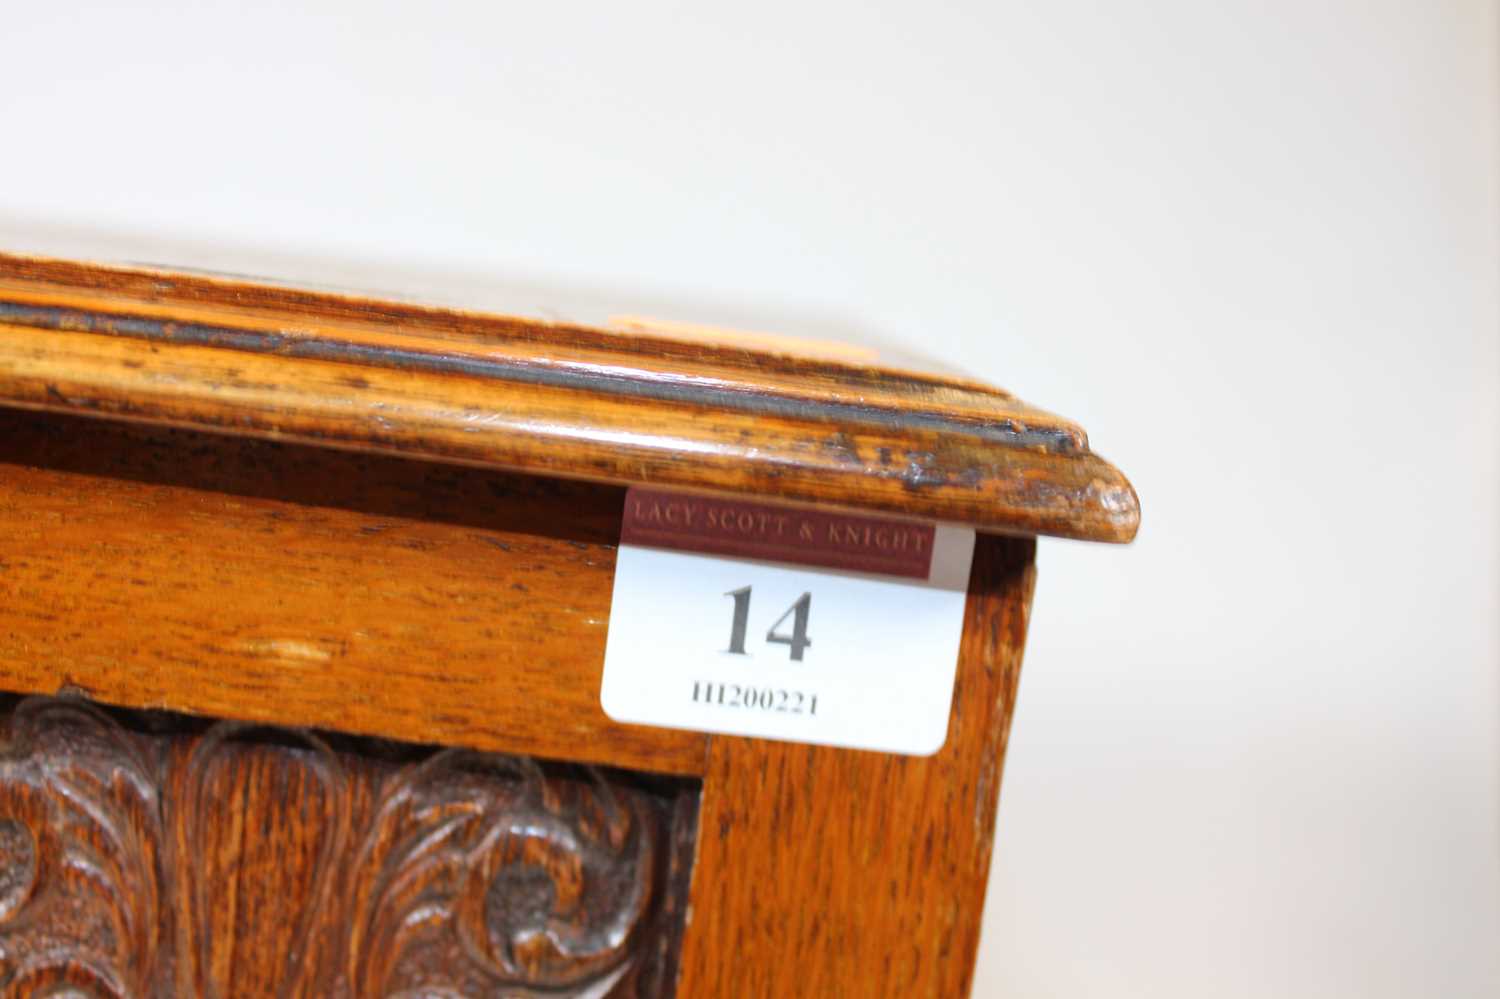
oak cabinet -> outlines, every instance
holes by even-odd
[[[706,342],[637,329],[628,334],[180,274],[0,256],[0,726],[0,993],[19,996],[959,996],[968,990],[989,863],[998,787],[1026,629],[1036,534],[1128,542],[1139,519],[1134,491],[1074,425],[983,385],[772,343]],[[921,757],[617,723],[600,710],[600,683],[625,488],[643,485],[978,529],[947,739],[936,755]]]

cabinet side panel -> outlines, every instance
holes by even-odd
[[[1017,684],[1034,580],[1034,540],[980,536],[976,548],[948,740],[936,756],[920,758],[722,737],[712,739],[700,815],[699,854],[692,890],[692,921],[685,935],[680,994],[694,996],[928,996],[949,999],[967,994],[971,983],[989,866],[1002,764]]]

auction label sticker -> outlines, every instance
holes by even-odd
[[[974,541],[972,529],[634,488],[627,493],[605,654],[600,703],[608,716],[622,722],[928,756],[945,743]]]

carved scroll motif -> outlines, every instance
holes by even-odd
[[[448,995],[493,995],[504,989],[534,986],[561,991],[614,980],[627,964],[633,932],[646,918],[655,863],[654,844],[640,803],[597,780],[589,784],[548,782],[535,763],[449,751],[396,778],[384,788],[355,864],[356,880],[348,910],[355,918],[346,973],[356,995],[426,996],[439,981]]]
[[[130,997],[155,994],[160,956],[161,808],[153,769],[138,745],[104,715],[81,703],[28,699],[12,713],[9,742],[0,753],[0,962],[4,997],[36,995]]]
[[[675,928],[662,915],[666,811],[652,793],[581,768],[545,768],[529,759],[461,751],[366,753],[337,751],[318,736],[223,723],[201,732],[152,734],[125,727],[103,712],[78,701],[31,699],[11,712],[8,739],[0,753],[0,997],[311,996],[351,997],[636,996],[670,980],[659,963],[642,971]]]

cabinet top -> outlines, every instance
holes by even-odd
[[[625,484],[651,484],[967,524],[986,531],[1126,542],[1136,534],[1140,511],[1134,490],[1119,471],[1091,451],[1082,428],[979,382],[892,365],[861,348],[636,320],[605,328],[449,309],[198,274],[0,254],[0,405],[61,411]]]

